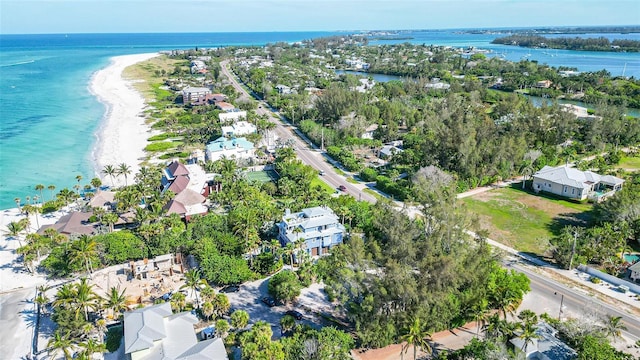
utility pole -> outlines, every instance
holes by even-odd
[[[324,151],[324,123],[323,126],[321,130],[321,150]]]
[[[561,318],[563,311],[563,304],[564,294],[561,294],[561,300],[559,312],[558,319],[560,322]]]
[[[572,249],[571,258],[570,256],[569,270],[573,269],[572,268],[573,259],[575,254],[576,243],[577,239],[577,231],[574,231],[574,235]]]

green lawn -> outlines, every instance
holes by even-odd
[[[568,224],[585,225],[590,219],[591,204],[573,202],[548,196],[540,196],[528,193],[516,188],[503,188],[475,195],[475,196],[463,199],[469,210],[474,214],[478,216],[481,226],[489,231],[489,238],[522,251],[543,255],[549,248],[549,240],[559,229]]]
[[[623,157],[617,167],[620,167],[624,169],[635,170],[639,170],[640,168],[640,157],[625,157],[627,156]]]
[[[318,177],[317,177],[313,179],[311,183],[311,187],[319,186],[324,190],[329,193],[332,194],[337,190],[335,189],[323,181]]]

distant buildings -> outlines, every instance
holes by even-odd
[[[343,236],[346,228],[340,223],[338,218],[331,208],[324,206],[303,209],[301,212],[291,213],[288,209],[278,226],[279,230],[279,240],[283,246],[290,243],[304,242],[304,249],[312,256],[317,256],[327,254],[330,248],[343,242]]]
[[[194,326],[198,321],[197,317],[190,312],[185,312],[173,314],[170,302],[160,304],[127,312],[124,315],[124,351],[127,359],[134,360],[228,360],[227,353],[221,338],[210,339],[198,342]]]
[[[622,188],[624,180],[610,175],[602,175],[589,171],[583,171],[567,166],[554,167],[546,166],[533,175],[533,189],[536,193],[542,191],[577,200],[584,200],[588,198],[594,201],[599,201],[611,195]]]
[[[224,137],[220,137],[214,141],[209,143],[206,148],[206,156],[209,161],[215,161],[224,158],[230,158],[238,160],[243,159],[252,159],[255,155],[255,149],[254,144],[248,141],[244,137],[228,139]]]

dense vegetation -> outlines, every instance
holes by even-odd
[[[593,38],[584,38],[576,37],[572,38],[564,37],[553,38],[536,35],[522,35],[518,34],[494,39],[492,43],[496,44],[515,45],[523,47],[539,48],[562,49],[580,51],[599,51],[622,52],[636,52],[640,51],[640,41],[625,39],[615,39],[611,41],[605,37]]]

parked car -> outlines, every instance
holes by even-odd
[[[346,192],[347,190],[346,186],[344,185],[340,185],[338,188],[338,190],[343,191],[341,192]]]
[[[293,310],[288,310],[285,314],[285,315],[289,315],[293,317],[297,320],[301,320],[303,317],[303,316],[300,312]]]
[[[219,292],[222,293],[227,293],[238,292],[240,288],[238,285],[230,285],[222,288]]]
[[[320,177],[321,176],[325,175],[325,171],[321,170],[319,172]]]
[[[273,307],[277,305],[277,304],[276,300],[268,296],[264,296],[266,297],[262,297],[261,300],[263,303],[270,307]]]

